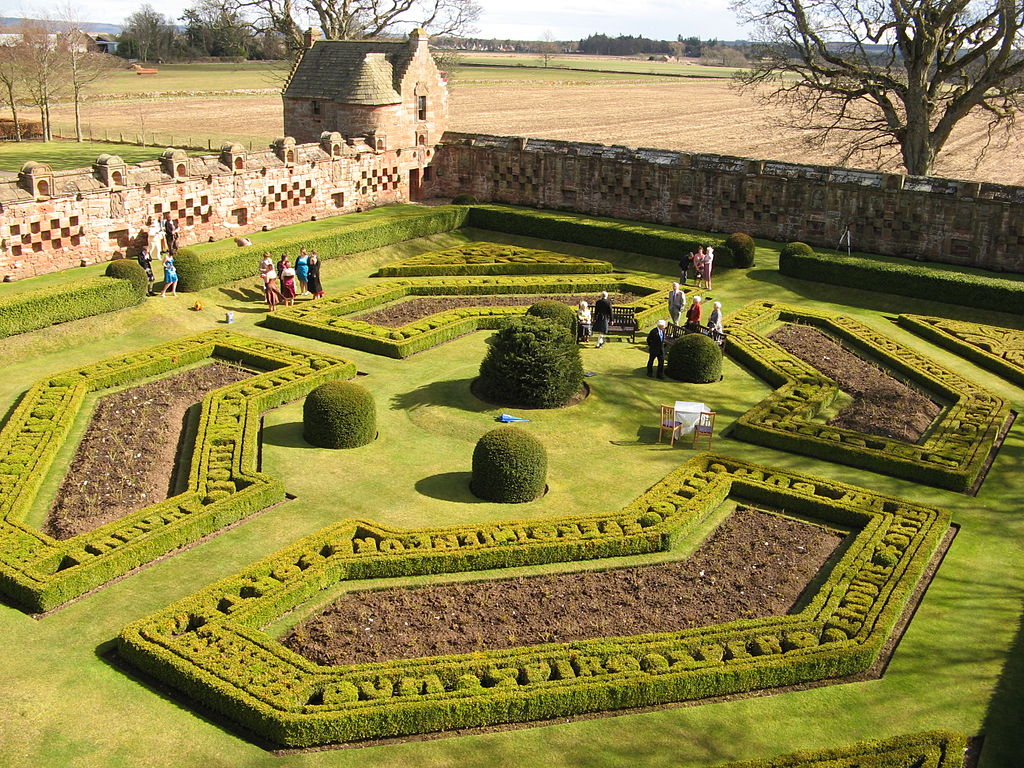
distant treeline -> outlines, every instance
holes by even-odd
[[[674,41],[655,40],[640,36],[621,35],[613,38],[603,34],[594,34],[580,41],[577,48],[580,53],[599,55],[627,55],[648,54],[672,56],[701,57],[706,50],[717,47],[718,43],[716,39],[702,41],[699,37],[693,36],[685,38],[680,36]]]

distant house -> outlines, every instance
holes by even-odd
[[[427,34],[421,29],[414,30],[405,41],[360,40],[356,41],[323,40],[316,29],[307,32],[307,48],[294,67],[282,92],[285,134],[300,143],[319,141],[322,133],[335,131],[347,138],[362,137],[372,149],[379,151],[415,147],[432,147],[438,143],[447,123],[447,86],[429,51]]]
[[[93,42],[94,50],[103,53],[115,55],[120,42],[115,39],[114,35],[101,33],[91,36]]]

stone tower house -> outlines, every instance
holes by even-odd
[[[415,29],[406,41],[359,40],[355,41],[321,40],[317,29],[307,33],[307,48],[292,70],[283,92],[285,134],[300,143],[317,142],[324,132],[337,132],[346,138],[362,137],[373,150],[391,150],[415,147],[432,147],[439,143],[447,122],[447,87],[429,52],[427,34],[421,29]]]

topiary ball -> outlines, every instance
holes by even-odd
[[[692,383],[707,383],[719,381],[722,376],[722,350],[711,338],[700,333],[691,333],[683,336],[674,342],[669,349],[666,365],[666,373],[670,378],[680,381]]]
[[[732,254],[732,266],[739,268],[751,268],[754,264],[756,246],[754,240],[748,235],[744,233],[734,233],[725,240],[725,245]]]
[[[520,428],[510,425],[497,428],[483,435],[478,441],[474,450],[470,486],[472,493],[482,499],[503,503],[520,503],[532,501],[544,493],[546,483],[547,459],[545,448],[535,437]]]
[[[133,291],[140,299],[147,294],[149,282],[145,270],[136,261],[128,259],[116,259],[107,264],[105,275],[109,277],[128,280],[133,287]]]
[[[454,196],[452,200],[452,204],[459,205],[473,205],[478,204],[478,200],[474,195],[467,193],[461,193]]]
[[[375,407],[372,395],[363,386],[347,381],[330,381],[319,386],[308,394],[303,405],[303,437],[310,444],[325,448],[352,448],[368,444],[374,440],[377,432]]]
[[[800,255],[806,256],[813,255],[814,251],[812,247],[802,242],[796,241],[787,244],[781,249],[780,254],[781,257]]]
[[[545,318],[559,323],[566,327],[575,339],[578,331],[577,311],[572,307],[556,300],[542,300],[535,303],[528,308],[526,314],[532,317]]]
[[[580,353],[575,337],[562,325],[552,320],[528,316],[524,316],[510,321],[490,339],[488,349],[480,368],[480,376],[476,383],[477,392],[485,399],[491,402],[531,408],[552,408],[564,406],[582,389],[583,373]]]

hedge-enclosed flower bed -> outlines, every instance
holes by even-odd
[[[1020,386],[1024,386],[1024,331],[1015,329],[941,318],[907,314],[898,316],[898,323],[903,327],[925,338],[962,356]]]
[[[738,419],[732,430],[737,438],[779,449],[810,455],[821,460],[841,463],[957,491],[969,490],[977,479],[1010,411],[1006,401],[957,373],[857,321],[841,315],[769,302],[753,302],[729,317],[729,355],[777,388],[773,393]],[[815,417],[835,400],[840,391],[833,381],[765,336],[779,323],[796,322],[813,325],[924,389],[928,394],[946,405],[923,441],[914,443],[856,432],[815,421]]]
[[[542,250],[489,242],[473,242],[458,247],[422,254],[383,266],[378,271],[376,276],[385,277],[491,275],[562,274],[596,274],[613,272],[613,267],[610,262],[574,256]]]
[[[700,453],[619,512],[557,519],[495,522],[445,528],[397,530],[358,520],[346,520],[312,535],[234,575],[123,629],[118,652],[137,667],[271,742],[296,747],[544,719],[745,692],[844,676],[866,670],[877,659],[948,528],[948,512],[850,485],[705,453]],[[326,588],[347,580],[458,572],[661,552],[673,547],[731,496],[852,529],[841,556],[797,613],[688,630],[337,667],[321,667],[284,647],[258,629]]]
[[[0,592],[19,606],[34,613],[52,609],[139,566],[283,499],[283,482],[256,471],[261,412],[300,397],[324,381],[355,376],[355,367],[351,362],[225,331],[211,331],[44,378],[28,391],[0,434]],[[56,455],[66,441],[88,393],[122,385],[198,363],[210,357],[232,361],[266,372],[217,390],[204,397],[194,445],[187,491],[89,532],[59,542],[25,523],[26,515]]]

